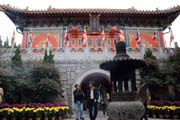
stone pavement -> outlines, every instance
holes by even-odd
[[[108,118],[108,116],[103,115],[102,111],[101,111],[97,113],[99,114],[98,115],[96,119],[97,120],[107,120]],[[88,111],[87,113],[85,110],[84,115],[85,120],[91,120],[89,118]],[[67,120],[75,120],[75,116],[73,115],[71,119],[64,119]],[[163,119],[158,119],[150,118],[147,120],[161,120]],[[167,118],[166,120],[168,120]],[[169,120],[170,120],[170,119],[169,118]]]

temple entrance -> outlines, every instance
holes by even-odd
[[[105,95],[106,97],[108,92],[109,94],[111,93],[111,89],[112,89],[110,80],[109,76],[105,75],[107,74],[99,73],[92,73],[90,74],[85,77],[84,78],[80,84],[81,88],[84,92],[85,95],[86,93],[89,88],[89,83],[92,82],[96,88],[98,88],[100,92],[100,99],[98,99],[98,102],[100,106],[97,108],[100,110],[102,110],[102,105],[101,107],[102,98],[103,100]],[[84,104],[84,110],[86,110],[88,106],[87,107],[87,102],[85,99]]]
[[[106,75],[102,73],[93,73],[88,75],[82,80],[83,81],[79,84],[81,85],[81,89],[85,92],[86,92],[89,86],[89,83],[92,82],[96,88],[101,89],[103,89],[103,92],[110,93],[111,93],[111,84],[109,76]]]
[[[111,93],[111,87],[112,89],[111,85],[110,76],[109,72],[102,70],[98,68],[94,68],[96,69],[90,69],[86,71],[82,71],[82,72],[78,77],[77,75],[76,82],[75,80],[73,87],[75,84],[79,84],[81,87],[81,88],[86,95],[86,93],[89,87],[89,82],[93,82],[95,86],[96,87],[98,88],[101,84],[102,88],[105,88],[105,90],[103,90],[104,94],[108,93],[106,92]],[[87,106],[86,102],[87,102],[85,99],[84,103],[84,107],[87,107],[86,104]],[[72,96],[72,101],[74,101],[74,99]]]

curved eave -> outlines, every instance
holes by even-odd
[[[5,11],[11,12],[19,14],[28,15],[38,15],[55,14],[122,14],[139,15],[154,15],[171,14],[180,13],[180,6],[175,7],[170,9],[160,10],[145,10],[129,9],[59,9],[51,8],[44,10],[35,10],[21,9],[9,6],[10,5],[0,5],[0,9],[3,9]]]
[[[75,16],[79,15],[79,16],[83,15],[88,16],[91,14],[99,14],[102,16],[110,15],[111,16],[124,16],[128,18],[132,18],[137,17],[137,18],[154,19],[165,19],[167,22],[161,27],[164,27],[164,29],[173,22],[180,13],[180,6],[175,7],[170,9],[160,10],[146,10],[128,9],[60,9],[50,8],[46,10],[35,10],[21,9],[9,6],[10,5],[0,5],[0,10],[2,11],[16,24],[22,25],[23,21],[19,21],[19,19],[23,20],[27,22],[29,19],[33,18],[37,18],[41,17],[43,18],[56,17],[54,18],[61,16]],[[22,23],[17,23],[20,22]]]

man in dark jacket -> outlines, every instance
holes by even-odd
[[[75,112],[76,120],[80,120],[78,119],[83,120],[84,120],[83,115],[83,101],[84,95],[82,90],[81,90],[79,85],[77,84],[76,83],[75,88],[76,88],[73,93],[74,97],[75,108]]]
[[[89,113],[90,120],[95,120],[96,119],[98,110],[97,109],[97,101],[99,96],[98,89],[94,87],[95,86],[91,83],[89,83],[89,90],[87,91],[87,95],[86,96],[88,101]]]

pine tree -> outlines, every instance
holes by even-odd
[[[54,54],[53,56],[51,49],[50,51],[49,59],[49,63],[54,64],[54,60],[53,57],[54,59]]]
[[[178,82],[179,84],[180,82],[180,48],[177,48],[176,55],[174,56],[174,60],[173,64],[174,62],[173,66],[173,70],[176,75]]]
[[[145,59],[149,58],[153,60],[157,60],[157,58],[153,55],[151,50],[149,49],[145,51],[144,59]]]
[[[53,55],[51,50],[50,49],[50,53],[51,54],[47,55],[47,51],[46,49],[44,57],[44,61],[45,63],[54,64],[54,55]]]
[[[4,45],[5,47],[9,47],[9,40],[7,36],[5,43],[4,41]]]
[[[0,35],[0,47],[4,46],[2,44],[3,42]]]
[[[14,44],[14,48],[17,48],[16,41]]]
[[[44,61],[46,64],[48,61],[48,59],[47,50],[45,50]]]
[[[21,64],[22,60],[21,59],[21,55],[20,46],[18,46],[15,52],[15,55],[11,58],[13,59],[11,59],[13,64]]]
[[[144,60],[146,64],[146,66],[144,66],[142,70],[140,72],[142,78],[146,77],[150,77],[149,78],[154,76],[154,73],[155,75],[158,71],[159,66],[158,62],[156,58],[152,53],[150,49],[148,49],[147,51],[146,49],[144,56]]]

